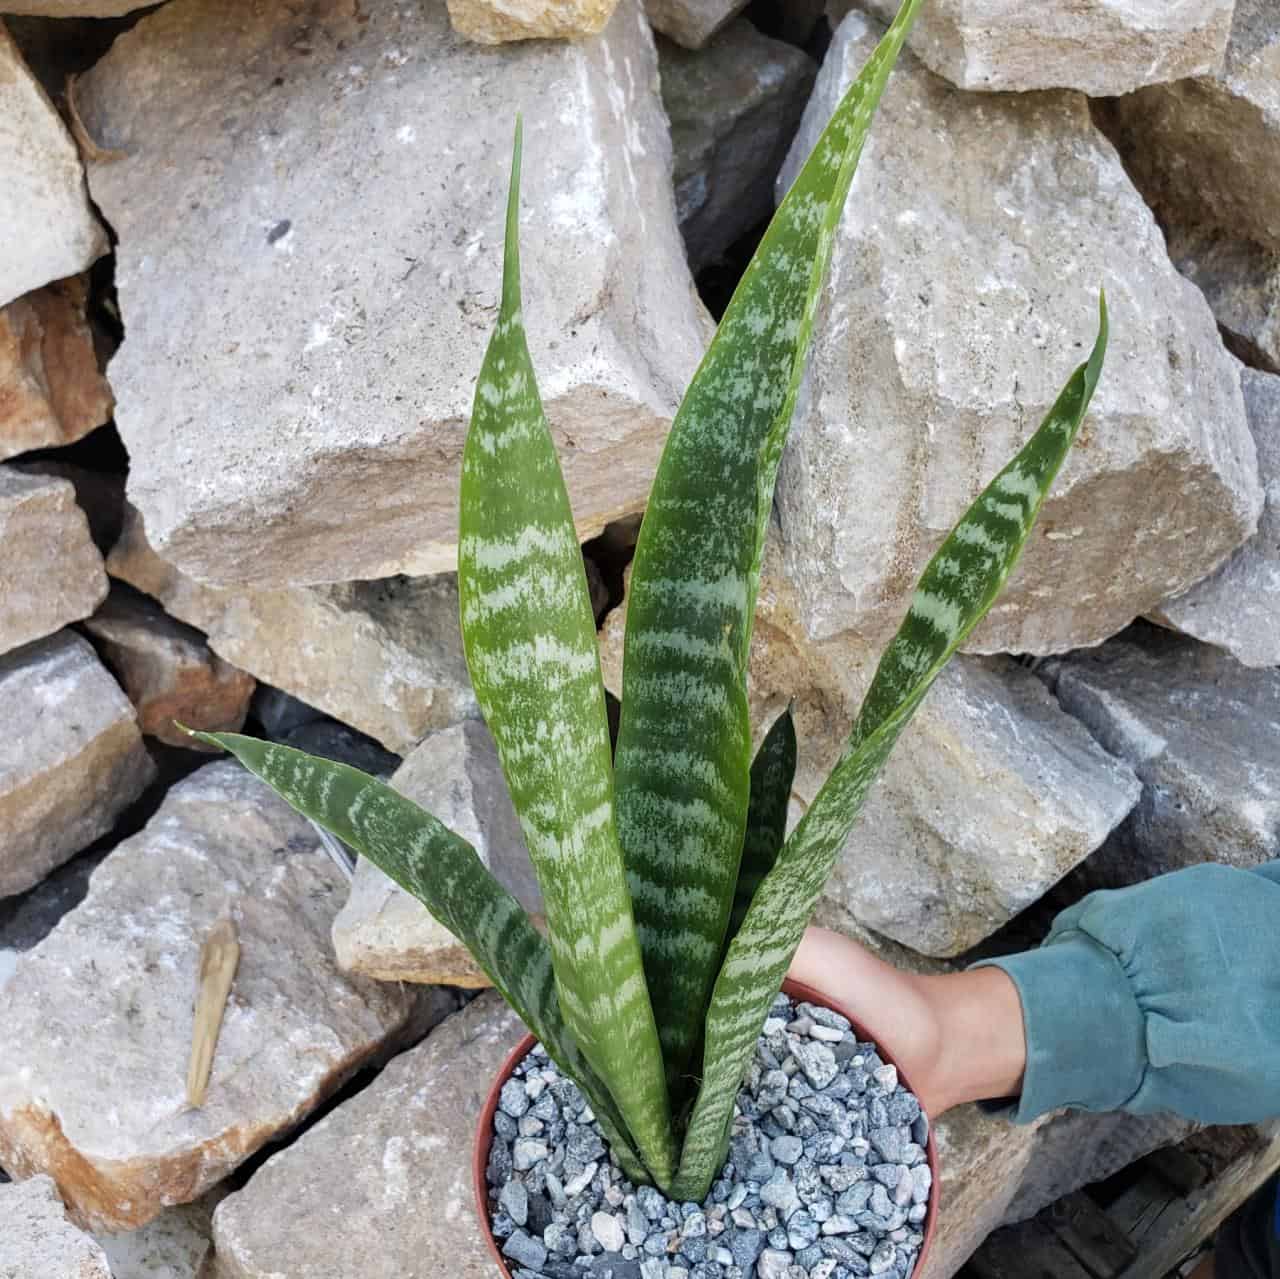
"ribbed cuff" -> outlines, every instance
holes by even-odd
[[[1062,933],[1040,949],[974,964],[1001,968],[1015,983],[1021,1002],[1028,1055],[1022,1093],[1011,1118],[1024,1124],[1060,1106],[1104,1112],[1121,1108],[1139,1089],[1148,1064],[1144,1017],[1117,957],[1081,931]]]

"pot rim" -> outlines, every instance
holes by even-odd
[[[492,1085],[480,1114],[473,1150],[473,1188],[476,1196],[477,1214],[489,1250],[503,1279],[513,1279],[492,1230],[489,1207],[486,1169],[493,1136],[493,1121],[502,1087],[512,1076],[516,1067],[538,1042],[532,1033],[526,1033],[506,1057]],[[882,1047],[878,1038],[838,1002],[809,985],[788,979],[782,984],[782,992],[795,1000],[824,1006],[849,1020],[858,1039],[876,1044],[878,1053],[884,1062],[898,1067],[894,1056]],[[922,1273],[930,1252],[937,1226],[940,1200],[940,1176],[934,1126],[931,1118],[925,1156],[932,1178],[923,1242],[910,1278],[917,1279]],[[911,1083],[899,1066],[900,1080],[915,1095]]]

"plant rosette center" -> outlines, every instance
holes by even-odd
[[[482,1119],[477,1164],[493,1248],[512,1279],[858,1279],[867,1275],[909,1279],[919,1264],[936,1204],[928,1121],[910,1088],[872,1043],[860,1040],[849,1019],[826,1007],[780,993],[772,1006],[735,1108],[729,1157],[703,1204],[672,1202],[652,1186],[634,1186],[613,1161],[586,1099],[536,1044],[513,1064]]]

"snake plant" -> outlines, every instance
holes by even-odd
[[[726,1155],[735,1099],[761,1028],[820,892],[875,776],[940,670],[997,598],[1074,438],[1101,371],[1106,335],[1105,302],[1093,354],[1073,374],[1037,432],[974,502],[925,569],[901,628],[884,653],[839,762],[789,837],[784,826],[797,749],[789,716],[773,725],[753,763],[745,679],[761,561],[775,481],[837,225],[872,116],[921,0],[908,0],[831,119],[752,259],[676,416],[654,482],[636,551],[627,616],[620,729],[612,757],[595,629],[576,531],[522,327],[517,226],[520,142],[518,125],[507,214],[504,274],[498,321],[480,370],[462,468],[459,549],[461,624],[472,681],[497,748],[545,900],[546,940],[463,839],[396,791],[357,770],[242,735],[199,734],[229,750],[295,807],[377,864],[467,944],[501,993],[585,1094],[622,1170],[680,1200],[702,1200]]]

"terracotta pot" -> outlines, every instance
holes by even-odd
[[[511,1279],[511,1273],[490,1227],[486,1168],[493,1135],[492,1126],[502,1086],[512,1075],[517,1065],[531,1050],[537,1041],[532,1034],[527,1034],[513,1049],[501,1067],[481,1112],[473,1153],[473,1180],[477,1203],[477,1216],[482,1225],[489,1250],[503,1279]],[[881,1047],[876,1036],[861,1025],[846,1009],[811,987],[788,979],[783,985],[783,991],[794,1000],[823,1005],[848,1018],[860,1042],[876,1042],[881,1059],[888,1064],[898,1065],[892,1055]],[[926,1154],[932,1180],[923,1242],[912,1277],[921,1274],[929,1253],[938,1221],[940,1176],[933,1129],[931,1124]],[[910,1081],[899,1068],[899,1076],[904,1085],[913,1091]]]

